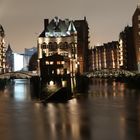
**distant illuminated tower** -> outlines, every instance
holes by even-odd
[[[4,73],[6,69],[5,64],[6,66],[5,57],[5,45],[4,47],[5,43],[4,39],[5,35],[4,30],[1,24],[0,27],[0,73]]]
[[[133,15],[132,19],[133,31],[134,41],[134,45],[136,53],[136,57],[137,67],[138,72],[140,72],[140,6],[137,6],[137,7]]]

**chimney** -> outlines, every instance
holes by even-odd
[[[48,24],[49,23],[49,19],[44,19],[44,29],[46,32]]]

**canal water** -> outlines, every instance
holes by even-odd
[[[0,91],[0,140],[140,140],[140,89],[130,88],[126,85],[127,84],[98,79],[94,79],[92,80],[86,93],[79,94],[74,98],[65,103],[51,103],[43,104],[33,96],[34,94],[31,86],[29,80],[20,80],[20,79],[12,82],[5,87],[5,89]]]

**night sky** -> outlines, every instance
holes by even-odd
[[[123,30],[126,25],[132,25],[132,16],[138,4],[139,0],[0,0],[0,22],[5,30],[6,38],[5,37],[6,45],[10,43],[12,49],[16,52],[23,52],[25,47],[26,48],[36,47],[37,40],[37,36],[43,31],[44,27],[44,18],[49,18],[50,20],[56,16],[62,19],[68,18],[71,20],[75,20],[75,19],[79,20],[83,19],[86,15],[90,30],[90,46],[92,46],[112,41],[118,40],[119,33]]]

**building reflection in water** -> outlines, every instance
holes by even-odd
[[[30,80],[24,79],[17,79],[13,80],[7,85],[6,86],[4,90],[3,92],[3,90],[0,92],[4,93],[2,94],[1,95],[6,97],[10,99],[11,98],[17,101],[23,101],[27,100],[25,101],[29,100],[27,101],[31,100],[30,87]]]
[[[118,96],[123,98],[125,95],[124,96],[126,88],[126,87],[125,83],[121,83],[113,81],[110,81],[106,79],[95,79],[91,82],[93,83],[89,86],[89,91],[88,91],[91,95],[96,96],[108,98],[111,97],[116,98],[114,97]]]
[[[110,82],[112,81],[94,79],[89,89],[89,93],[80,95],[76,98],[72,99],[65,103],[46,103],[45,105],[37,101],[29,99],[27,94],[28,88],[26,90],[21,86],[24,92],[19,92],[18,88],[14,88],[6,89],[4,94],[7,94],[3,96],[1,91],[0,94],[0,123],[2,127],[0,127],[0,132],[5,132],[0,134],[2,139],[11,137],[11,139],[22,139],[24,136],[24,139],[37,140],[41,139],[42,140],[103,140],[101,139],[110,140],[136,140],[140,139],[140,99],[139,90],[130,89],[123,83]],[[15,86],[20,87],[21,83],[19,83],[12,85]],[[15,98],[12,102],[6,99]],[[15,94],[19,94],[19,93],[23,96],[15,96]],[[8,98],[8,93],[11,95]]]
[[[30,98],[30,91],[29,93],[30,89],[27,87],[27,83],[28,81],[27,80],[23,80],[19,79],[21,80],[15,80],[15,84],[16,84],[14,87],[14,95],[13,95],[15,100],[19,101],[24,100]]]

